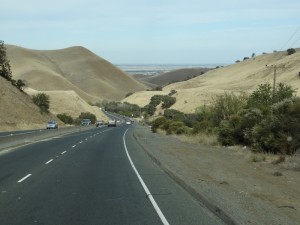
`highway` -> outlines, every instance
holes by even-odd
[[[115,127],[107,127],[93,128],[70,134],[49,139],[7,151],[0,155],[0,225],[28,225],[32,224],[45,225],[89,225],[106,224],[110,225],[173,224],[224,224],[205,208],[204,208],[170,178],[155,164],[151,161],[136,142],[132,134],[135,125],[119,125]]]

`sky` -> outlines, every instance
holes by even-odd
[[[230,64],[245,57],[251,57],[252,54],[259,55],[263,53],[283,50],[300,47],[300,0],[211,0],[207,1],[197,0],[62,0],[0,0],[1,9],[0,18],[0,39],[6,43],[20,46],[25,48],[43,50],[52,50],[75,46],[82,46],[114,64]]]

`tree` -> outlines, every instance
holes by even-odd
[[[296,53],[296,50],[293,48],[289,48],[291,49],[287,49],[288,56],[289,55]]]
[[[12,78],[12,74],[9,60],[7,58],[6,51],[6,47],[4,45],[4,41],[1,41],[0,39],[0,76],[1,76],[10,81],[11,81]]]
[[[78,118],[81,120],[84,119],[90,119],[93,124],[95,123],[97,119],[95,115],[93,113],[87,112],[82,112],[79,116]]]
[[[37,94],[32,96],[32,99],[35,104],[40,108],[41,112],[44,112],[49,113],[50,99],[49,101],[50,97],[44,93],[39,93]]]
[[[12,85],[16,86],[20,91],[24,91],[23,90],[26,85],[25,81],[23,80],[18,79],[18,80],[11,79],[11,81]]]

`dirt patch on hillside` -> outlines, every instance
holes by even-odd
[[[230,148],[216,147],[200,144],[190,144],[182,142],[178,138],[159,134],[153,134],[148,127],[137,126],[134,132],[136,138],[146,151],[159,162],[164,169],[170,172],[186,185],[188,185],[190,189],[195,191],[206,200],[221,210],[238,224],[286,224],[290,225],[295,224],[300,224],[300,216],[299,212],[300,208],[300,156],[287,157],[284,162],[277,156],[253,154],[249,150],[241,148]]]

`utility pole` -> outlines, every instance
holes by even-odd
[[[276,79],[276,71],[277,67],[275,64],[274,68],[274,72],[273,83],[273,91],[272,96],[274,99],[275,93]]]
[[[273,80],[273,87],[272,96],[274,99],[276,87],[276,81],[277,69],[277,65],[269,65],[271,66],[266,65],[267,68],[272,68],[274,69]],[[285,68],[285,65],[279,65],[278,68]]]

